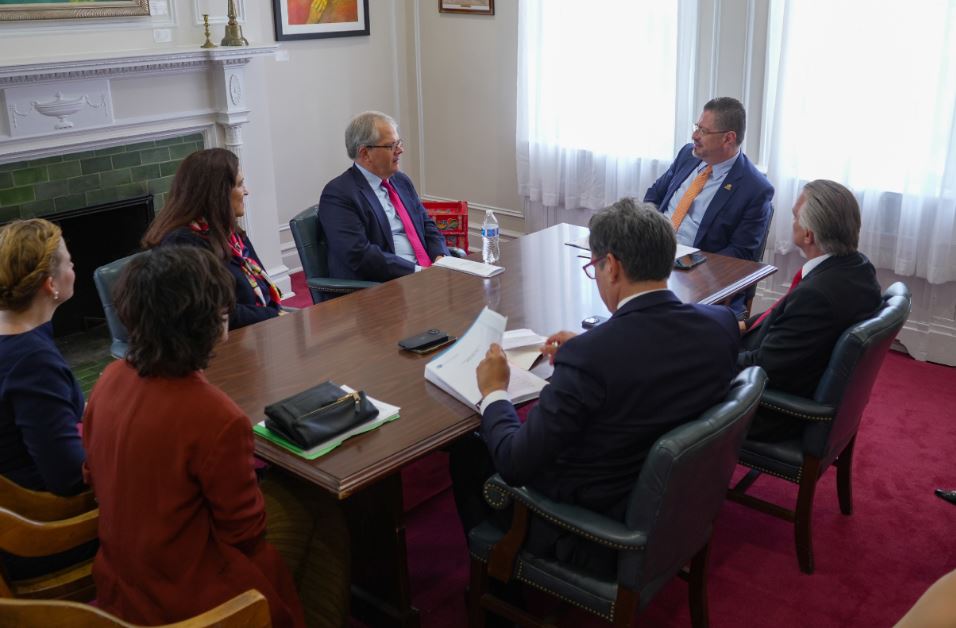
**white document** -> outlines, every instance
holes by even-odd
[[[505,351],[521,348],[530,347],[539,347],[543,345],[547,338],[536,333],[529,329],[517,329],[504,332],[501,345]]]
[[[476,368],[487,352],[491,343],[502,343],[507,320],[504,316],[485,307],[470,328],[452,347],[429,362],[425,368],[425,378],[469,407],[475,407],[482,397],[477,384]],[[536,398],[546,384],[544,380],[520,368],[512,368],[508,393],[514,403]]]
[[[589,251],[590,249],[589,240],[589,236],[584,236],[576,240],[564,243],[567,245]],[[688,246],[678,243],[675,254],[675,259],[698,251],[701,249]]]
[[[503,335],[502,345],[510,364],[524,370],[530,370],[541,353],[541,348],[547,338],[527,329],[507,330]]]
[[[491,277],[504,272],[505,268],[471,260],[449,256],[445,256],[433,263],[433,266],[440,267],[481,277],[486,278]]]

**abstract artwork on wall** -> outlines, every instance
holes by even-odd
[[[145,16],[149,15],[149,0],[0,0],[0,21],[16,21],[25,20],[91,18]]]
[[[370,33],[368,0],[273,0],[274,8],[275,32],[277,41],[366,35]]]

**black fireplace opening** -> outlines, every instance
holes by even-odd
[[[64,240],[71,255],[76,276],[73,297],[58,307],[53,318],[54,336],[59,337],[78,332],[83,332],[104,322],[105,317],[93,279],[94,270],[103,265],[139,251],[142,237],[154,216],[153,195],[144,195],[123,200],[99,204],[43,217],[59,225],[62,230]]]

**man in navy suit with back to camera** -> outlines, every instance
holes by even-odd
[[[706,103],[692,134],[692,143],[685,145],[667,171],[646,192],[644,201],[652,203],[673,223],[679,243],[713,253],[756,261],[768,226],[774,189],[766,177],[757,170],[740,148],[744,138],[746,123],[746,113],[741,103],[734,98],[720,97]],[[738,314],[742,313],[745,298],[736,299],[732,307]]]
[[[331,278],[386,281],[426,268],[448,252],[444,237],[426,212],[411,180],[398,169],[404,146],[394,119],[380,112],[369,111],[358,115],[350,123],[345,134],[347,153],[353,161],[353,166],[326,185],[319,201],[318,217],[328,245],[328,264]]]
[[[811,397],[826,369],[836,342],[848,327],[873,315],[882,305],[881,289],[873,265],[857,248],[861,221],[859,206],[851,191],[839,183],[826,180],[816,180],[807,183],[793,207],[793,242],[807,260],[793,279],[790,290],[766,311],[740,324],[744,335],[738,362],[740,368],[759,364],[768,374],[768,387],[804,397]],[[776,416],[763,412],[754,420],[748,438],[767,441],[787,440],[802,433],[806,422],[786,416]]]
[[[583,506],[623,520],[627,500],[651,447],[664,433],[695,418],[725,397],[734,374],[741,333],[735,315],[726,307],[683,303],[666,287],[676,249],[675,234],[669,222],[652,205],[624,199],[594,215],[590,222],[591,261],[583,269],[592,279],[612,316],[604,323],[581,334],[561,331],[549,337],[544,349],[554,363],[554,373],[523,425],[506,393],[511,373],[501,347],[493,344],[477,370],[478,386],[482,394],[480,438],[458,440],[452,451],[451,466],[456,502],[466,533],[493,512],[483,502],[480,488],[486,478],[496,471],[510,484],[531,486],[554,499]],[[559,558],[590,567],[607,563],[593,545],[580,549],[568,538],[546,530],[537,532],[537,542],[554,546]]]

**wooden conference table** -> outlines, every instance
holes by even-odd
[[[580,322],[590,315],[608,315],[594,282],[581,271],[588,258],[587,252],[564,244],[588,234],[585,228],[562,224],[501,244],[501,274],[488,280],[435,267],[294,313],[231,332],[228,340],[219,347],[206,373],[209,380],[219,386],[256,422],[262,419],[264,406],[327,380],[364,390],[370,395],[401,407],[400,419],[352,439],[331,453],[310,462],[258,437],[255,450],[260,457],[327,490],[342,500],[349,522],[353,552],[353,613],[373,626],[388,622],[417,626],[417,611],[411,606],[405,550],[400,468],[474,430],[480,420],[474,411],[424,380],[424,367],[430,357],[399,351],[397,341],[434,327],[461,337],[485,305],[508,317],[508,329],[529,328],[545,336],[560,330],[581,331]],[[776,267],[707,253],[708,261],[688,271],[673,271],[668,285],[684,302],[719,303],[774,273]]]

